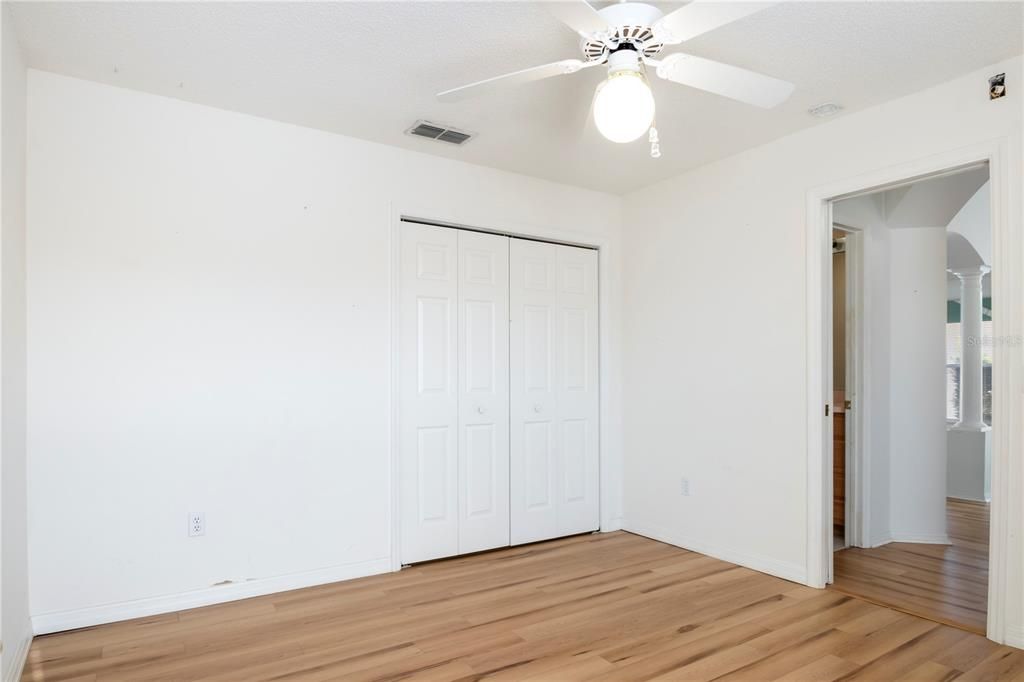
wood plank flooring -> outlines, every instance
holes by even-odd
[[[983,634],[986,627],[988,570],[989,508],[985,503],[948,499],[947,504],[947,526],[952,545],[933,545],[909,543],[892,543],[871,549],[849,548],[834,554],[834,578],[833,589],[920,616]]]
[[[23,681],[268,680],[474,680],[816,680],[1024,680],[1024,651],[997,645],[979,636],[831,591],[812,589],[638,536],[619,532],[583,536],[416,566],[400,572],[143,619],[39,637],[33,643]]]

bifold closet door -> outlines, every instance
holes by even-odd
[[[509,270],[509,237],[458,230],[459,271],[458,275],[459,413],[459,553],[469,553],[509,545]]]
[[[588,249],[513,239],[510,252],[511,482],[511,544],[518,544],[589,531],[599,528],[598,329],[597,252]]]
[[[403,223],[401,233],[400,257],[399,440],[400,478],[400,540],[402,564],[458,554],[458,326],[457,232],[443,228]]]
[[[509,541],[508,504],[508,238],[403,222],[400,239],[399,348],[399,446],[401,562],[410,563],[507,545]]]

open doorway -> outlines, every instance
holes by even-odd
[[[833,437],[832,486],[832,500],[833,552],[856,544],[858,516],[855,501],[859,442],[857,436],[859,431],[853,405],[860,391],[858,378],[860,357],[862,301],[860,301],[863,233],[858,228],[834,222],[832,232],[832,377],[833,395],[831,415]]]
[[[832,276],[824,281],[831,285],[832,481],[833,589],[917,615],[980,633],[986,633],[991,485],[992,368],[993,364],[991,288],[992,240],[988,164],[980,164],[892,185],[832,202]],[[862,239],[863,252],[852,259],[849,246]]]

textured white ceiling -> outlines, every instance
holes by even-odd
[[[588,119],[592,91],[603,75],[596,69],[522,86],[494,96],[455,104],[436,103],[435,92],[502,73],[578,55],[576,34],[549,16],[541,4],[522,2],[157,3],[139,2],[22,2],[12,3],[18,36],[32,67],[234,110],[591,188],[623,193],[820,122],[806,113],[808,106],[832,100],[843,104],[846,113],[922,89],[1022,52],[1021,2],[797,2],[782,4],[688,42],[681,49],[792,81],[798,86],[791,100],[768,112],[663,81],[654,83],[663,158],[653,161],[644,142],[619,146],[601,139]],[[404,136],[403,131],[419,117],[477,132],[479,137],[461,148]],[[657,3],[667,10],[683,3]]]

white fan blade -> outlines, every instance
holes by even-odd
[[[561,0],[557,1],[544,3],[545,10],[581,35],[587,35],[608,29],[608,23],[591,5],[584,0]]]
[[[657,65],[657,76],[671,81],[764,108],[773,108],[787,99],[794,89],[794,85],[788,82],[741,68],[702,58],[680,53],[676,53],[668,56]]]
[[[568,59],[502,75],[442,92],[437,95],[438,100],[444,102],[456,102],[500,89],[506,86],[534,81],[560,75],[574,73],[580,69],[596,64],[592,62],[585,62],[574,59]]]
[[[653,30],[658,40],[666,44],[678,44],[772,6],[778,2],[743,2],[694,0],[683,7],[668,14],[655,23]]]

